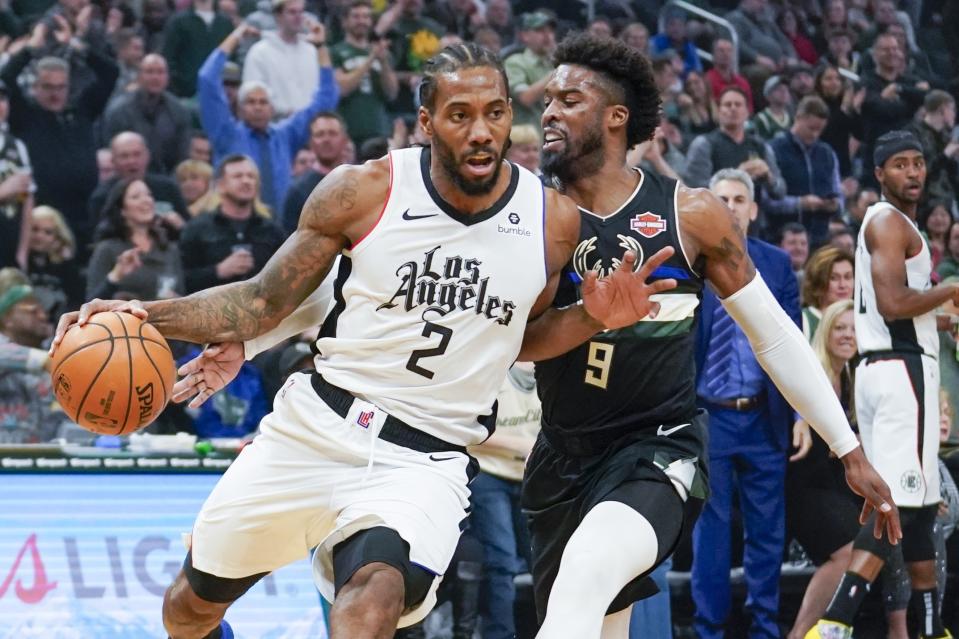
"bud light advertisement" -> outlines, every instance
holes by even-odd
[[[2,474],[0,485],[0,639],[166,639],[161,616],[162,594],[178,572],[186,554],[182,536],[190,532],[195,515],[220,476],[216,474],[45,474]],[[264,578],[230,608],[226,616],[238,639],[324,639],[328,637],[307,557]]]

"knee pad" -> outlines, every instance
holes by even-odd
[[[202,599],[213,603],[228,604],[238,599],[260,580],[270,573],[264,572],[241,578],[224,578],[198,570],[192,566],[192,551],[188,551],[183,567],[183,571],[187,580],[195,594]]]
[[[930,505],[919,508],[900,509],[903,529],[902,550],[904,559],[906,563],[921,561],[934,560],[936,555],[934,539],[934,527],[939,505]],[[906,516],[901,515],[905,510]]]
[[[356,533],[334,547],[332,553],[335,595],[339,593],[341,589],[361,567],[371,563],[384,563],[398,570],[402,574],[404,585],[404,606],[408,609],[418,604],[424,600],[435,578],[434,574],[419,566],[413,564],[409,558],[409,545],[395,530],[385,527],[374,527]]]

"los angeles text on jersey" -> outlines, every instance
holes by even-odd
[[[442,246],[437,246],[425,253],[421,263],[410,261],[403,264],[395,271],[401,282],[391,299],[377,307],[377,311],[393,308],[401,304],[407,313],[423,305],[427,306],[422,313],[423,319],[432,312],[442,316],[457,310],[472,310],[476,313],[505,326],[510,324],[516,304],[509,300],[503,300],[498,296],[488,294],[490,277],[483,277],[480,268],[483,262],[475,258],[465,258],[458,255],[444,258],[441,268],[438,262],[434,265],[434,258]]]

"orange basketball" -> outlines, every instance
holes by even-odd
[[[114,435],[130,434],[150,424],[165,407],[172,393],[176,370],[172,354],[166,341],[154,327],[129,313],[103,312],[92,316],[84,326],[73,326],[65,335],[54,354],[51,375],[56,397],[67,415],[85,429],[101,434]]]

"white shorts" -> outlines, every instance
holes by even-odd
[[[931,357],[915,354],[892,355],[883,355],[881,359],[865,358],[857,367],[855,385],[855,405],[864,453],[888,485],[897,507],[920,507],[940,502],[940,491],[938,467],[939,431],[939,363]]]
[[[424,602],[404,613],[399,627],[416,623],[430,611],[436,600],[436,589],[453,556],[460,534],[460,522],[466,517],[469,500],[469,456],[456,452],[430,455],[376,438],[387,416],[373,404],[355,398],[346,419],[339,416],[313,390],[309,373],[293,374],[276,396],[273,412],[262,420],[259,435],[244,449],[217,484],[197,516],[192,538],[192,560],[194,568],[223,578],[239,578],[273,570],[303,558],[314,548],[313,567],[316,584],[324,598],[334,601],[332,547],[361,530],[383,525],[396,531],[409,544],[411,562],[437,575]]]

